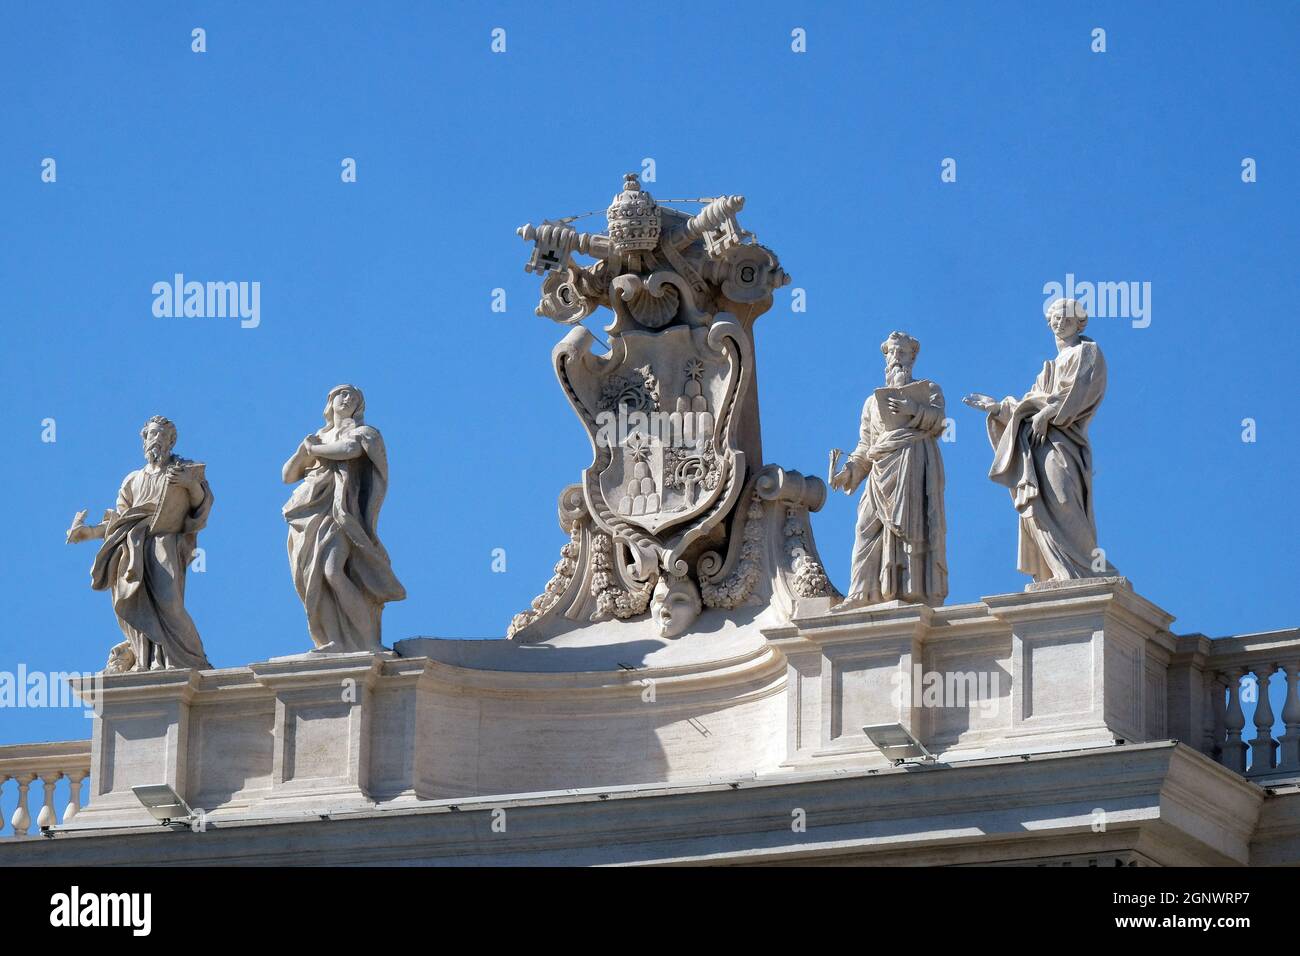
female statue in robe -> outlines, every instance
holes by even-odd
[[[378,517],[387,491],[388,472],[385,447],[379,430],[364,423],[365,399],[360,390],[348,384],[330,390],[324,411],[325,428],[308,435],[282,469],[285,483],[301,481],[282,511],[289,526],[288,553],[294,583],[307,615],[309,630],[317,652],[381,651],[381,616],[385,603],[405,599],[405,590],[392,571],[390,559],[377,534]]]

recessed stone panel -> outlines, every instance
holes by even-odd
[[[292,706],[286,720],[285,741],[284,776],[286,782],[308,779],[338,779],[348,777],[351,734],[349,724],[353,704],[341,702]]]
[[[1052,639],[1038,639],[1027,643],[1024,652],[1030,690],[1026,699],[1026,719],[1090,714],[1093,706],[1095,677],[1094,673],[1092,636],[1088,634]]]
[[[862,728],[867,725],[900,722],[901,672],[899,655],[833,662],[832,685],[834,698],[831,740],[849,737],[863,737]]]
[[[933,673],[935,680],[942,681],[941,702],[936,706],[930,705],[924,683],[919,692],[929,718],[929,728],[935,740],[958,742],[964,735],[986,731],[1004,730],[1010,727],[1012,709],[1010,648],[1005,646],[984,648],[962,653],[935,654],[929,661],[923,680]]]
[[[255,712],[224,714],[205,713],[196,715],[194,732],[198,756],[196,790],[196,801],[199,806],[217,805],[248,790],[265,790],[271,787],[274,750],[273,710],[268,707]]]
[[[108,718],[103,737],[106,750],[103,762],[103,778],[96,790],[100,793],[128,790],[135,785],[167,783],[167,755],[169,750],[166,739],[172,717],[168,710]]]

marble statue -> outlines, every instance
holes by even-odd
[[[861,414],[859,443],[838,472],[833,472],[839,453],[833,453],[831,487],[850,494],[865,482],[859,504],[848,596],[833,611],[893,601],[940,606],[948,592],[943,462],[937,439],[944,429],[945,411],[943,392],[935,382],[913,379],[913,368],[921,344],[910,335],[895,330],[880,346],[885,358],[885,385],[867,398]]]
[[[86,510],[77,513],[66,539],[70,544],[93,539],[103,540],[91,569],[92,589],[110,591],[113,608],[126,641],[113,648],[105,671],[113,672],[210,667],[198,631],[184,605],[186,570],[196,548],[198,532],[205,527],[214,499],[205,477],[205,466],[173,454],[177,436],[175,425],[164,417],[154,416],[141,429],[145,466],[125,476],[118,493],[116,508],[105,510],[101,524],[85,525]]]
[[[385,603],[405,599],[405,589],[393,573],[388,554],[378,537],[377,524],[389,481],[385,446],[379,430],[364,423],[365,399],[359,388],[344,384],[330,390],[324,410],[325,427],[306,436],[282,469],[284,483],[300,482],[282,511],[288,524],[288,554],[294,584],[306,612],[310,635],[318,652],[381,651],[381,616]]]
[[[1088,427],[1103,398],[1106,385],[1106,364],[1097,343],[1082,334],[1089,319],[1081,305],[1073,299],[1056,299],[1045,312],[1056,341],[1057,357],[1045,363],[1031,389],[1021,398],[1008,397],[1000,401],[979,392],[965,397],[963,402],[988,414],[987,427],[995,458],[988,477],[1008,488],[1019,518],[1018,569],[1038,583],[1104,576],[1116,573],[1097,548],[1092,481],[1093,471]]]
[[[533,247],[525,269],[544,278],[538,314],[572,328],[551,353],[557,378],[592,445],[592,462],[560,497],[560,525],[571,536],[546,590],[510,622],[509,637],[535,643],[588,622],[650,620],[658,637],[680,636],[706,607],[732,608],[772,596],[772,581],[783,596],[833,595],[811,542],[806,513],[824,500],[824,483],[776,469],[763,480],[752,324],[772,306],[774,291],[790,281],[774,255],[736,220],[746,201],[740,196],[656,200],[634,174],[627,174],[606,211],[606,233],[580,232],[568,217],[517,230]],[[600,307],[612,312],[608,351],[595,348],[596,340],[580,323]],[[669,203],[703,204],[693,215]],[[755,555],[769,555],[760,570]],[[581,265],[578,254],[595,261]]]

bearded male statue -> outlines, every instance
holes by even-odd
[[[86,511],[79,512],[67,534],[68,543],[97,539],[103,540],[91,569],[92,589],[110,591],[113,608],[126,641],[114,648],[106,669],[110,672],[211,667],[196,628],[184,605],[186,570],[197,546],[197,533],[205,527],[214,498],[205,478],[205,466],[173,454],[177,436],[175,425],[165,417],[154,416],[141,429],[145,466],[125,476],[118,493],[116,508],[106,510],[100,525],[85,526]]]
[[[895,601],[940,606],[948,592],[944,498],[944,467],[937,440],[945,428],[944,397],[937,383],[913,379],[912,371],[921,345],[917,339],[896,330],[880,346],[885,358],[885,385],[866,399],[861,415],[859,443],[839,471],[832,474],[830,486],[850,494],[866,483],[859,504],[848,596],[831,610],[843,610]]]

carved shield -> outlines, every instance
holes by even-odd
[[[675,326],[659,332],[628,331],[611,338],[611,351],[605,355],[592,354],[590,333],[578,327],[555,349],[556,372],[593,445],[593,462],[584,472],[583,488],[593,520],[631,548],[642,578],[653,569],[643,566],[652,561],[681,574],[683,569],[673,567],[688,544],[724,518],[743,485],[745,461],[736,444],[733,414],[752,377],[748,339],[735,321],[720,320],[707,327]]]

